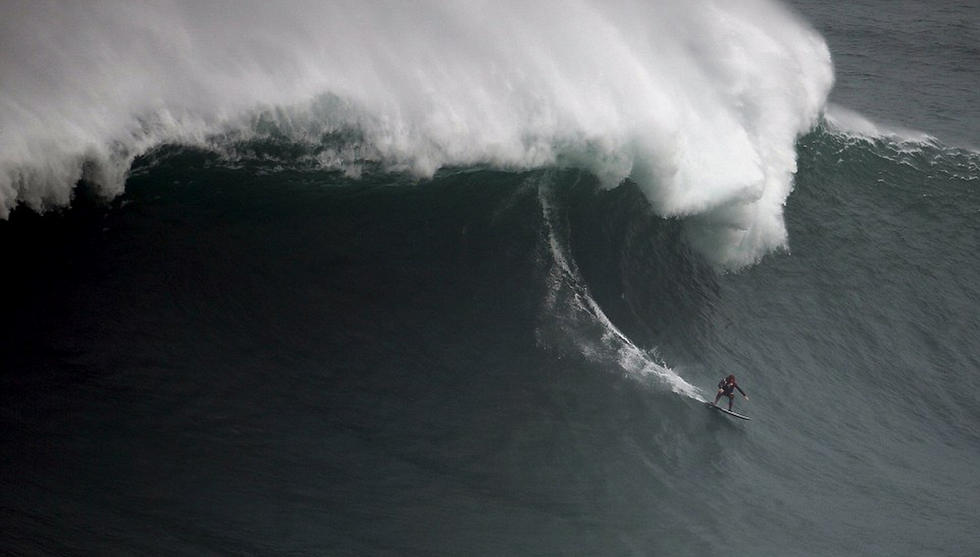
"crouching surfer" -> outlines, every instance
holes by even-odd
[[[718,390],[714,402],[716,406],[718,401],[723,395],[729,397],[728,409],[731,413],[734,399],[734,390],[737,389],[747,401],[749,398],[736,382],[735,377],[732,373],[727,378],[723,378],[718,385]]]

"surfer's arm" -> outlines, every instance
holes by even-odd
[[[746,393],[736,384],[735,387],[743,396],[744,397],[748,398]]]

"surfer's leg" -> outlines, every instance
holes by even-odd
[[[731,412],[733,408],[734,394],[728,394],[729,400],[728,408]]]

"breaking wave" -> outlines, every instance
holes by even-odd
[[[780,5],[762,0],[735,3],[706,0],[691,2],[572,2],[419,2],[292,2],[287,5],[237,2],[155,4],[10,2],[0,26],[0,79],[5,85],[0,96],[0,215],[23,203],[39,211],[69,204],[75,184],[84,179],[107,197],[120,193],[134,158],[161,144],[173,143],[228,150],[241,140],[275,132],[312,145],[333,145],[312,150],[311,162],[357,175],[364,160],[424,177],[445,166],[482,164],[511,169],[570,166],[591,170],[610,188],[631,177],[657,213],[666,217],[698,215],[690,228],[691,243],[721,267],[740,267],[786,244],[783,208],[796,168],[795,140],[817,122],[834,77],[829,52],[821,36]]]

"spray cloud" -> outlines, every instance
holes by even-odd
[[[514,169],[561,164],[588,167],[612,188],[628,177],[637,182],[658,215],[688,217],[691,242],[724,268],[745,265],[787,242],[781,209],[792,187],[796,138],[812,126],[822,109],[834,75],[824,40],[780,5],[764,0],[674,2],[669,0],[461,1],[206,2],[68,3],[17,0],[5,3],[0,34],[0,217],[21,202],[39,210],[69,204],[73,185],[83,177],[109,195],[121,193],[132,158],[162,143],[207,144],[227,132],[248,133],[256,113],[272,110],[300,140],[331,129],[357,129],[364,143],[384,165],[425,176],[445,165],[490,164]]]

